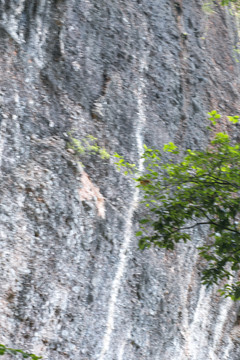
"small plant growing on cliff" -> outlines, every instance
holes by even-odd
[[[239,5],[239,0],[219,0],[221,6],[227,6],[232,3],[233,4],[240,6]]]
[[[80,140],[74,137],[73,137],[71,133],[68,133],[70,140],[68,144],[68,148],[72,150],[75,153],[82,157],[82,158],[87,155],[98,155],[104,160],[108,160],[110,157],[110,155],[104,147],[100,147],[97,142],[98,140],[97,138],[91,135],[88,135],[84,138]]]
[[[140,237],[139,244],[140,249],[148,248],[152,245],[170,250],[174,249],[175,244],[181,241],[185,242],[192,239],[190,230],[201,225],[208,226],[210,231],[208,243],[198,249],[200,254],[207,262],[209,266],[203,271],[202,282],[208,286],[234,276],[234,272],[240,268],[240,144],[231,144],[231,139],[227,133],[217,133],[206,150],[193,151],[189,149],[181,161],[178,160],[180,155],[178,147],[172,143],[166,144],[162,150],[170,155],[167,162],[162,160],[162,155],[160,151],[145,147],[143,157],[145,164],[145,173],[135,179],[144,196],[143,202],[148,209],[150,215],[140,221],[141,228],[136,235]],[[228,296],[235,300],[240,299],[240,281],[232,285],[226,284],[221,291],[221,295]],[[215,110],[209,113],[212,129],[221,116]],[[231,116],[227,119],[234,124],[239,120],[239,116]]]
[[[124,157],[120,155],[117,153],[115,153],[114,156],[117,161],[113,164],[115,164],[118,170],[121,170],[121,168],[125,168],[124,173],[124,175],[130,174],[134,174],[135,173],[137,169],[136,170],[136,165],[125,161]]]
[[[240,9],[240,1],[238,0],[220,0],[216,1],[212,0],[207,0],[203,2],[202,9],[205,13],[210,14],[215,12],[214,9],[218,4],[221,6],[226,7],[232,5],[233,5],[233,9],[236,11],[239,11]],[[230,13],[232,14],[232,10]],[[234,14],[234,11],[233,12]]]
[[[37,356],[33,354],[27,353],[21,350],[17,349],[9,348],[2,344],[0,344],[0,356],[3,355],[8,354],[13,355],[17,355],[21,354],[23,359],[29,358],[33,360],[43,359],[42,358],[42,357]]]

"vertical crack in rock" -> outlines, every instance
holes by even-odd
[[[44,0],[31,1],[23,0],[18,0],[18,2],[11,0],[2,0],[0,3],[0,29],[2,29],[19,45],[27,47],[29,55],[31,54],[39,68],[43,68],[45,61],[45,51],[43,48],[49,33],[49,28],[51,25],[51,11],[52,1]]]
[[[118,293],[121,285],[121,281],[124,274],[126,264],[128,256],[128,249],[131,241],[132,235],[132,220],[134,212],[137,208],[139,199],[139,189],[135,187],[133,196],[131,204],[127,213],[126,220],[126,224],[124,233],[122,246],[120,250],[119,262],[115,277],[113,281],[112,286],[110,298],[108,307],[108,311],[106,329],[103,340],[102,350],[98,358],[100,360],[104,360],[107,353],[109,349],[111,338],[112,333],[114,329],[114,324],[115,310],[117,299]],[[142,134],[146,121],[146,117],[143,102],[144,82],[142,78],[142,73],[146,66],[146,61],[144,57],[140,65],[140,72],[139,85],[136,93],[138,109],[138,121],[136,131],[137,152],[139,156],[139,165],[138,165],[140,173],[142,172],[144,168],[143,159],[140,158],[143,152],[143,138]],[[122,360],[122,357],[124,353],[124,349],[123,347],[119,355],[118,360]]]
[[[42,67],[44,62],[44,57],[42,51],[42,47],[45,42],[46,42],[46,38],[48,33],[48,26],[45,25],[49,23],[48,22],[44,22],[46,15],[49,15],[48,4],[47,0],[40,0],[38,3],[37,7],[37,11],[35,19],[35,25],[33,35],[33,42],[36,46],[37,49],[38,47],[38,58],[34,58],[39,67]]]
[[[4,147],[4,142],[5,134],[7,126],[7,120],[4,116],[1,123],[0,132],[0,170],[1,168],[3,155]]]

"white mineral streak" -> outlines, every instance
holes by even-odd
[[[218,307],[218,314],[213,333],[214,333],[213,345],[209,348],[209,331],[212,325],[212,319],[210,316],[213,302],[212,295],[217,293],[217,286],[213,286],[212,291],[207,290],[205,286],[201,286],[198,302],[194,312],[193,321],[189,322],[189,318],[188,307],[186,306],[187,302],[188,290],[193,280],[191,279],[194,274],[194,263],[197,261],[198,254],[192,246],[191,253],[184,253],[179,264],[179,271],[184,268],[184,264],[182,262],[188,257],[190,257],[192,265],[188,264],[190,267],[188,273],[184,278],[184,286],[181,287],[182,310],[183,308],[182,334],[185,340],[185,345],[181,348],[181,347],[177,340],[174,346],[174,354],[172,357],[173,360],[203,360],[202,354],[209,360],[219,360],[217,353],[221,340],[222,335],[224,332],[223,328],[226,322],[227,316],[233,305],[232,301],[229,299],[222,300]],[[230,343],[225,349],[224,354],[222,354],[221,360],[225,360],[229,359],[229,354],[232,347]]]
[[[121,281],[125,271],[125,267],[127,262],[128,253],[128,249],[132,238],[132,220],[134,212],[137,208],[139,199],[139,188],[134,188],[133,198],[128,211],[126,215],[126,224],[124,233],[122,246],[120,250],[119,262],[115,277],[113,281],[112,286],[108,309],[108,314],[107,319],[106,330],[103,339],[102,351],[98,357],[99,360],[104,360],[110,346],[111,336],[114,328],[114,324],[115,310],[117,299],[118,293],[121,285]],[[142,73],[146,66],[146,61],[147,60],[143,59],[140,67],[139,84],[136,94],[137,101],[138,107],[138,120],[136,130],[137,150],[139,157],[139,169],[141,173],[144,168],[143,159],[140,158],[143,152],[143,138],[142,133],[146,122],[146,118],[143,101],[144,85],[144,81],[142,78]],[[124,347],[121,348],[120,354],[118,359],[121,360],[124,352]]]
[[[194,264],[196,263],[198,255],[194,245],[190,249],[186,246],[181,246],[181,256],[178,257],[178,267],[177,271],[179,275],[179,283],[183,283],[183,286],[180,287],[181,297],[180,295],[182,305],[181,308],[182,315],[181,328],[181,334],[185,340],[185,345],[182,349],[177,337],[174,344],[174,355],[172,355],[172,359],[177,360],[183,360],[190,359],[189,355],[191,351],[190,352],[191,342],[190,337],[195,335],[193,327],[190,331],[189,316],[189,311],[188,306],[185,305],[188,303],[189,291],[193,285],[194,279]],[[192,236],[196,236],[196,234],[192,233]],[[186,271],[182,272],[184,268]],[[189,261],[186,259],[192,259]],[[199,238],[199,242],[201,241]]]
[[[127,334],[123,340],[119,349],[118,352],[117,356],[118,356],[117,360],[125,360],[124,353],[125,348],[128,337],[129,338],[131,331],[131,325],[130,328],[128,330]]]
[[[218,319],[215,325],[214,334],[213,346],[209,355],[210,355],[210,359],[217,360],[216,353],[214,351],[218,349],[221,342],[222,335],[224,334],[224,326],[228,317],[229,312],[230,313],[233,306],[232,300],[228,298],[223,302],[222,303],[219,310],[219,314]],[[229,342],[229,347],[228,345],[225,349],[224,355],[223,353],[222,358],[224,360],[230,359],[229,354],[232,346],[232,342],[231,347]]]
[[[210,296],[206,293],[205,287],[202,287],[200,293],[198,304],[194,315],[194,319],[192,323],[189,327],[188,341],[188,358],[192,360],[198,360],[201,353],[203,353],[203,348],[208,348],[208,341],[209,331],[208,331],[211,320],[209,317],[211,306],[212,308],[212,300]],[[232,307],[232,303],[230,299],[226,299],[219,307],[219,314],[216,321],[214,329],[214,339],[212,347],[208,349],[207,358],[210,360],[218,360],[219,358],[216,353],[220,343],[223,332],[223,328],[227,318],[227,315]],[[228,352],[225,352],[221,359],[229,359],[229,355]],[[183,354],[181,358],[183,360],[187,358]],[[214,291],[217,291],[216,287]]]
[[[186,334],[186,344],[184,348],[184,353],[182,354],[180,359],[182,360],[186,359],[186,357],[193,360],[198,359],[199,351],[201,348],[207,346],[207,341],[206,337],[208,336],[208,332],[209,318],[208,316],[211,305],[211,300],[209,296],[207,296],[205,287],[201,287],[200,294],[197,306],[195,311],[194,318],[192,324],[188,324],[188,330]]]

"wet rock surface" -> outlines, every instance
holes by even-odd
[[[71,134],[80,140],[92,135],[98,138],[99,146],[105,147],[110,154],[117,152],[131,162],[139,164],[143,144],[153,147],[159,147],[171,140],[183,148],[203,148],[208,140],[206,113],[214,108],[227,115],[239,114],[239,68],[237,48],[238,44],[236,19],[228,10],[216,7],[213,13],[204,12],[200,1],[134,0],[67,0],[0,0],[0,162],[1,168],[0,191],[0,275],[1,279],[0,308],[0,342],[12,346],[27,349],[48,359],[115,360],[174,360],[239,359],[239,333],[238,305],[219,297],[215,289],[207,289],[200,284],[200,272],[204,265],[195,250],[207,237],[203,230],[193,233],[193,243],[178,246],[174,252],[152,249],[143,253],[138,250],[135,236],[141,196],[130,179],[117,172],[112,160],[103,160],[97,155],[78,156],[68,149]]]

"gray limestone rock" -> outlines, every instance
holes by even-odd
[[[204,265],[196,249],[206,238],[206,230],[194,231],[192,243],[177,246],[174,252],[152,249],[142,253],[138,249],[134,233],[142,210],[140,205],[141,195],[131,179],[117,172],[112,160],[103,160],[97,155],[79,156],[68,150],[69,134],[81,140],[92,134],[110,154],[117,152],[131,162],[140,163],[143,144],[159,148],[169,141],[173,141],[182,148],[203,148],[208,142],[206,113],[214,108],[227,115],[239,114],[240,91],[238,54],[235,50],[238,44],[236,19],[227,9],[216,7],[213,13],[203,12],[201,1],[145,0],[0,0],[0,210],[0,273],[1,281],[0,304],[0,343],[31,351],[50,360],[220,360],[238,360],[240,336],[238,305],[219,297],[216,288],[208,289],[201,285],[200,273]]]

